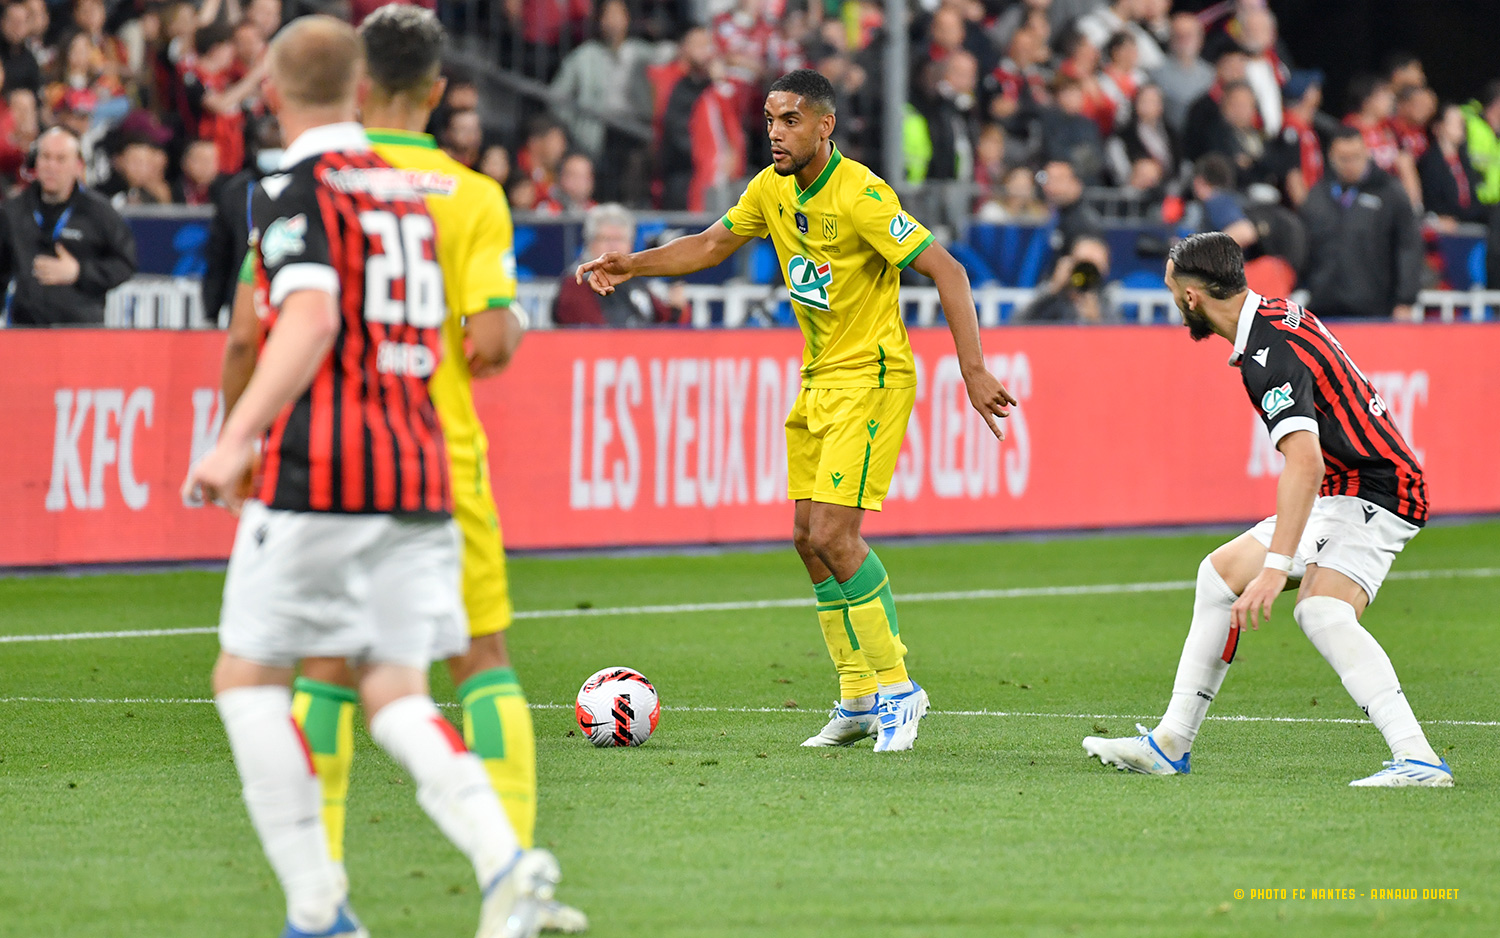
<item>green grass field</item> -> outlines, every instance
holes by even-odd
[[[564,863],[563,898],[590,913],[596,936],[1295,935],[1493,935],[1500,931],[1500,788],[1494,611],[1500,604],[1500,523],[1429,529],[1406,552],[1365,623],[1386,646],[1433,741],[1457,772],[1454,790],[1353,790],[1346,782],[1378,769],[1387,752],[1298,629],[1284,597],[1270,626],[1246,636],[1213,715],[1294,720],[1210,721],[1197,743],[1190,777],[1127,777],[1086,760],[1078,742],[1089,733],[1125,734],[1164,708],[1191,607],[1189,589],[908,602],[899,608],[913,675],[929,689],[934,705],[913,753],[799,749],[837,694],[800,567],[791,549],[712,556],[514,560],[513,592],[522,611],[808,597],[809,607],[525,619],[511,631],[511,649],[535,709],[541,783],[539,837]],[[207,694],[215,637],[200,635],[0,643],[0,936],[275,936],[282,920],[281,898],[244,813],[226,742]],[[348,842],[354,904],[376,938],[471,935],[478,901],[468,867],[421,814],[400,771],[361,735],[350,802]],[[883,546],[897,593],[1187,581],[1218,537],[1197,535]],[[215,624],[222,577],[210,572],[0,579],[0,635],[201,627]],[[614,663],[640,668],[661,690],[665,708],[657,735],[640,750],[596,750],[573,731],[572,697],[587,674]],[[1456,889],[1450,899],[1370,899],[1370,889]],[[1236,890],[1288,889],[1287,899],[1238,898]],[[1353,889],[1355,898],[1314,898],[1316,889]],[[441,675],[434,693],[452,699]]]

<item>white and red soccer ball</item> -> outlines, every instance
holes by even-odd
[[[576,700],[576,718],[580,727],[596,747],[639,746],[647,741],[655,730],[659,721],[660,703],[655,687],[639,672],[627,667],[609,667],[596,672],[581,687]]]

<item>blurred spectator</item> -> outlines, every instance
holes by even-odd
[[[1238,46],[1226,46],[1221,48],[1214,64],[1214,81],[1204,93],[1192,103],[1188,110],[1182,134],[1184,157],[1194,161],[1209,150],[1211,143],[1210,137],[1221,121],[1220,104],[1226,86],[1245,81],[1248,58]]]
[[[1392,121],[1395,98],[1388,83],[1374,75],[1361,75],[1351,81],[1349,95],[1353,110],[1344,118],[1344,123],[1360,132],[1370,156],[1377,167],[1396,177],[1406,191],[1410,203],[1418,203],[1421,193],[1420,181],[1416,173],[1415,160],[1410,153],[1403,152]]]
[[[42,85],[41,69],[27,42],[31,26],[31,13],[25,0],[8,0],[0,17],[0,63],[3,67],[5,76],[4,90],[7,94],[18,88],[28,89],[35,93],[40,92]]]
[[[1064,33],[1059,41],[1059,54],[1061,61],[1057,69],[1057,75],[1075,80],[1081,92],[1081,114],[1094,122],[1098,128],[1101,137],[1110,134],[1114,121],[1114,104],[1099,85],[1100,54],[1097,47],[1080,31],[1075,28]]]
[[[1167,123],[1179,136],[1184,132],[1189,108],[1214,84],[1215,70],[1200,57],[1204,36],[1203,26],[1195,15],[1181,12],[1172,17],[1170,23],[1170,55],[1161,66],[1151,70],[1150,78],[1162,88]]]
[[[1137,10],[1132,27],[1138,39],[1141,67],[1149,73],[1166,63],[1171,34],[1172,0],[1138,0]]]
[[[682,322],[684,302],[679,294],[671,305],[657,298],[644,278],[631,279],[607,296],[598,296],[587,283],[576,284],[574,271],[568,270],[561,276],[552,314],[554,323],[559,326],[584,326],[635,327]],[[590,259],[609,252],[629,252],[635,245],[635,224],[633,215],[620,204],[604,204],[591,209],[585,219],[584,228],[586,243],[584,257]]]
[[[965,49],[966,27],[963,15],[959,7],[952,3],[944,3],[933,13],[929,22],[925,60],[934,63],[944,63],[949,55]]]
[[[259,93],[261,83],[266,73],[266,62],[262,61],[243,74],[236,66],[236,50],[232,28],[215,24],[197,31],[193,40],[197,56],[182,68],[184,87],[188,102],[197,115],[196,128],[198,137],[212,140],[217,144],[220,172],[229,176],[243,169],[245,155],[245,102]]]
[[[1223,87],[1220,102],[1220,120],[1209,132],[1207,152],[1225,155],[1236,167],[1236,187],[1241,189],[1266,177],[1265,154],[1265,141],[1258,127],[1258,119],[1254,92],[1246,82],[1233,82]]]
[[[1070,163],[1072,170],[1091,185],[1100,181],[1104,165],[1103,141],[1097,124],[1084,115],[1084,92],[1077,80],[1067,75],[1060,75],[1054,79],[1053,88],[1054,106],[1044,109],[1041,120],[1042,140],[1042,158],[1047,162],[1060,161]]]
[[[1047,205],[1053,213],[1053,230],[1049,242],[1055,257],[1060,257],[1069,253],[1077,239],[1085,237],[1103,238],[1104,233],[1102,220],[1096,211],[1083,200],[1084,185],[1069,162],[1059,160],[1047,163],[1037,178]]]
[[[11,282],[9,317],[13,325],[103,325],[105,293],[133,275],[136,269],[135,241],[130,228],[104,197],[81,186],[83,166],[77,137],[65,129],[51,129],[39,138],[35,169],[36,181],[0,207],[0,278]]]
[[[538,186],[532,178],[525,176],[513,178],[506,191],[513,213],[528,213],[534,210],[537,203]]]
[[[568,141],[562,126],[549,116],[541,115],[532,119],[524,146],[518,154],[513,175],[523,174],[532,182],[533,189],[528,208],[547,199],[556,180],[561,161],[568,149]],[[472,149],[463,151],[476,159],[482,135],[476,131],[473,135]],[[464,130],[464,143],[468,142],[469,132]]]
[[[716,193],[722,194],[745,173],[745,131],[739,116],[742,111],[740,86],[723,79],[725,67],[715,54],[712,38],[705,29],[692,29],[684,36],[676,61],[652,70],[657,102],[656,133],[662,209],[703,211]]]
[[[1007,49],[1007,54],[990,74],[985,84],[990,96],[988,111],[989,117],[1002,121],[1010,134],[1031,144],[1031,125],[1039,117],[1042,108],[1052,101],[1047,87],[1049,76],[1045,66],[1047,51],[1039,30],[1027,26],[1013,31]]]
[[[1181,158],[1175,134],[1165,121],[1164,98],[1159,85],[1145,84],[1140,87],[1135,96],[1130,119],[1107,143],[1106,149],[1111,175],[1118,185],[1128,185],[1137,172],[1134,167],[1142,160],[1151,160],[1158,165],[1161,180],[1169,179],[1176,175]]]
[[[168,159],[165,149],[156,141],[146,138],[135,138],[126,142],[117,161],[123,186],[111,199],[111,204],[118,210],[128,206],[151,205],[168,205],[182,202],[181,193],[167,181],[166,174]]]
[[[113,115],[113,103],[117,100],[128,110],[128,102],[123,99],[124,89],[115,74],[105,71],[92,41],[85,32],[73,32],[60,44],[61,52],[55,72],[55,79],[48,84],[45,93],[45,106],[54,110],[60,106],[63,96],[69,92],[88,92],[94,100],[89,113],[94,114],[104,107],[107,114]]]
[[[1074,243],[1068,253],[1059,259],[1049,279],[1046,289],[1025,309],[1016,315],[1017,321],[1034,322],[1095,324],[1119,321],[1118,312],[1105,294],[1110,261],[1108,246],[1100,237],[1082,237]]]
[[[652,90],[645,73],[652,51],[645,42],[629,37],[630,13],[625,0],[605,0],[599,8],[598,35],[571,52],[564,60],[549,92],[556,114],[566,127],[572,143],[605,169],[605,191],[610,199],[618,195],[617,177],[628,170],[634,152],[640,148],[636,138],[607,123],[602,114],[630,122],[649,122],[652,111]]]
[[[94,65],[99,71],[122,84],[131,78],[127,50],[119,38],[106,32],[106,8],[103,0],[74,0],[72,14],[74,25],[78,32],[87,37],[93,49]]]
[[[35,94],[29,89],[23,87],[12,90],[5,95],[5,113],[0,119],[0,175],[7,186],[17,179],[25,161],[27,152],[40,133],[39,115]]]
[[[1262,6],[1247,6],[1242,8],[1237,20],[1239,28],[1238,41],[1247,54],[1245,79],[1254,92],[1262,129],[1267,137],[1274,137],[1280,130],[1282,123],[1283,100],[1281,90],[1290,73],[1283,54],[1279,51],[1276,20],[1270,10]]]
[[[1028,166],[1014,166],[1005,174],[1001,188],[977,209],[978,220],[990,223],[1033,223],[1047,219],[1048,211],[1046,204],[1038,198],[1034,173]]]
[[[549,197],[536,206],[536,211],[554,214],[564,214],[581,213],[594,207],[596,203],[593,198],[595,179],[593,163],[586,154],[575,152],[566,156],[561,162],[557,184],[551,188]]]
[[[1021,0],[1006,7],[988,28],[988,36],[995,49],[1005,50],[1010,48],[1013,35],[1026,24],[1033,13],[1040,14],[1043,21],[1053,0]]]
[[[915,116],[909,114],[907,132],[918,153],[925,153],[929,159],[921,165],[910,154],[908,177],[911,182],[966,180],[974,179],[974,145],[977,134],[977,93],[978,66],[974,57],[962,48],[949,54],[942,61],[925,63],[914,102]]]
[[[1000,125],[993,123],[986,123],[980,129],[975,146],[973,179],[981,199],[991,190],[1000,185],[1006,171],[1006,140],[1004,132]]]
[[[1402,152],[1410,155],[1412,161],[1419,161],[1429,146],[1428,127],[1436,116],[1437,106],[1436,95],[1429,88],[1405,86],[1396,94],[1396,112],[1390,124]]]
[[[265,41],[269,41],[281,28],[284,13],[282,0],[249,0],[244,6],[244,18],[255,26]]]
[[[213,140],[196,140],[188,144],[181,159],[181,201],[188,205],[211,205],[215,183],[221,178],[217,145]]]
[[[1394,94],[1399,97],[1406,88],[1427,88],[1427,80],[1422,62],[1416,55],[1405,51],[1396,51],[1385,58],[1383,73]]]
[[[480,158],[480,149],[483,139],[483,128],[478,111],[473,109],[462,109],[449,112],[446,125],[440,136],[442,148],[451,158],[470,168],[474,168]]]
[[[1470,101],[1464,108],[1468,156],[1480,179],[1476,195],[1482,204],[1493,205],[1500,203],[1500,78],[1487,83],[1480,98]]]
[[[503,0],[503,5],[512,29],[523,38],[523,61],[518,63],[527,74],[548,78],[556,67],[555,52],[566,37],[568,46],[576,45],[580,41],[592,15],[591,0]]]
[[[1111,37],[1104,47],[1104,66],[1099,81],[1102,92],[1112,102],[1113,110],[1110,124],[1112,128],[1119,128],[1130,119],[1132,105],[1137,91],[1146,79],[1145,73],[1138,67],[1138,48],[1136,40],[1128,33],[1120,32]]]
[[[1308,233],[1309,255],[1303,282],[1310,293],[1309,307],[1321,317],[1410,318],[1424,269],[1423,246],[1416,218],[1399,182],[1375,165],[1361,134],[1353,128],[1341,128],[1329,143],[1328,159],[1331,172],[1311,190],[1300,212]]]
[[[494,143],[486,146],[483,151],[475,168],[479,172],[493,179],[503,187],[507,185],[511,171],[511,162],[509,150],[501,144]]]
[[[1282,131],[1275,141],[1268,144],[1268,159],[1274,176],[1279,177],[1279,186],[1293,207],[1301,207],[1309,189],[1321,179],[1324,171],[1324,161],[1321,143],[1315,128],[1315,122],[1322,100],[1322,73],[1314,71],[1299,71],[1292,73],[1283,91],[1284,110]]]
[[[1076,21],[1076,28],[1098,49],[1104,50],[1113,36],[1124,34],[1136,41],[1141,67],[1154,68],[1163,63],[1165,56],[1153,37],[1135,21],[1140,18],[1143,4],[1138,0],[1110,0],[1107,4],[1101,6]]]
[[[1194,165],[1192,192],[1198,204],[1198,214],[1191,224],[1198,232],[1219,231],[1228,234],[1244,250],[1258,242],[1258,233],[1255,225],[1247,217],[1242,199],[1234,188],[1235,168],[1228,158],[1219,153],[1209,153],[1199,158]]]
[[[1477,199],[1478,176],[1469,158],[1466,137],[1465,115],[1458,104],[1447,104],[1431,126],[1431,144],[1417,163],[1423,190],[1423,204],[1426,211],[1437,218],[1441,229],[1451,231],[1458,222],[1486,222],[1490,210]]]
[[[776,30],[767,13],[768,0],[736,0],[734,8],[715,17],[712,22],[712,38],[726,66],[726,74],[734,79],[757,85],[765,75],[768,61],[768,48]]]

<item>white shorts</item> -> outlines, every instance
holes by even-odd
[[[228,568],[219,631],[223,651],[268,666],[286,667],[305,657],[340,657],[426,669],[435,657],[445,657],[468,649],[467,624],[460,593],[459,536],[455,525],[449,520],[407,519],[389,515],[358,515],[274,510],[251,500],[242,512]]]
[[[1396,556],[1421,529],[1387,510],[1358,497],[1341,495],[1317,497],[1293,560],[1291,579],[1301,580],[1309,563],[1346,575],[1363,589],[1369,601],[1373,602]],[[1251,529],[1251,535],[1269,549],[1276,521],[1273,515]]]

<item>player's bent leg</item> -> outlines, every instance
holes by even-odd
[[[1107,765],[1137,773],[1159,775],[1187,774],[1190,770],[1190,749],[1236,654],[1240,634],[1231,624],[1231,609],[1238,596],[1263,567],[1266,547],[1249,531],[1215,550],[1201,562],[1197,573],[1192,621],[1179,661],[1168,709],[1154,731],[1138,726],[1141,735],[1114,739],[1087,736],[1082,743],[1086,753]]]
[[[1358,621],[1368,595],[1364,587],[1338,570],[1310,565],[1294,614],[1298,625],[1339,676],[1354,702],[1365,712],[1390,747],[1392,758],[1379,773],[1351,782],[1353,787],[1450,787],[1453,781],[1451,769],[1429,744],[1402,689],[1392,663],[1380,644]]]
[[[803,742],[806,747],[846,746],[876,734],[877,722],[876,702],[877,682],[875,672],[863,655],[848,616],[848,605],[836,578],[818,556],[812,542],[810,520],[812,501],[805,499],[795,502],[794,525],[794,544],[813,581],[820,627],[839,679],[840,699],[834,706],[827,723],[818,733]]]
[[[330,855],[320,819],[321,794],[305,742],[291,719],[291,667],[259,663],[223,653],[213,675],[216,707],[227,732],[249,815],[287,900],[287,936],[363,936],[367,934],[346,907],[346,883]]]
[[[307,741],[322,792],[322,816],[332,858],[338,863],[343,863],[348,790],[354,755],[354,720],[358,695],[354,689],[355,679],[343,658],[313,658],[302,661],[300,674],[293,686],[292,715]]]

